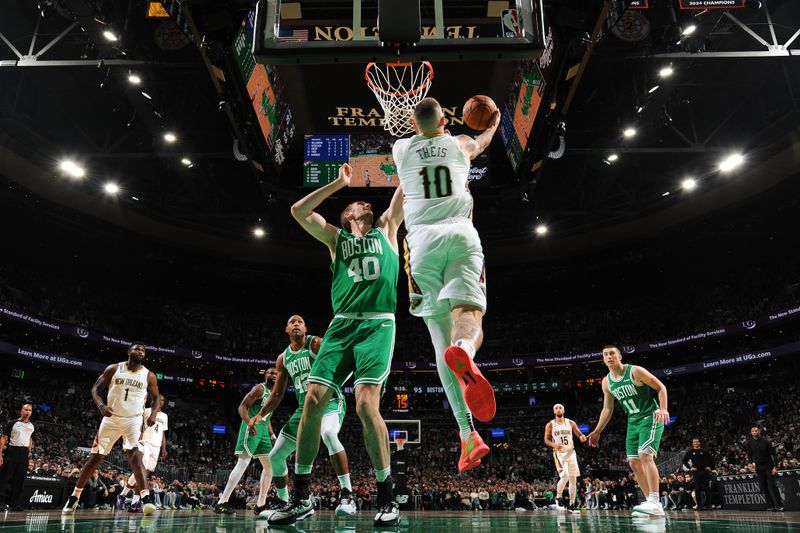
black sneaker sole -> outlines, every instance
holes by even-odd
[[[374,523],[374,527],[394,527],[398,525],[399,525],[400,520],[400,519],[399,515],[396,519],[389,521],[385,521],[375,520]]]
[[[294,516],[288,517],[281,519],[273,520],[274,515],[269,518],[268,523],[271,526],[280,526],[291,525],[298,521],[302,520],[315,513],[314,512],[313,508]]]

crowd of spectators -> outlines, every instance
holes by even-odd
[[[551,417],[548,406],[537,410],[525,406],[525,398],[511,396],[505,399],[493,424],[507,429],[507,438],[491,441],[492,453],[479,468],[465,474],[455,473],[460,446],[449,413],[422,405],[411,415],[424,420],[422,446],[406,445],[407,487],[422,509],[469,509],[534,508],[553,504],[554,468],[549,450],[542,443],[543,426]],[[800,425],[794,416],[800,406],[800,387],[785,375],[777,395],[776,376],[767,374],[760,378],[723,385],[696,380],[675,390],[670,410],[677,420],[667,429],[661,447],[662,455],[681,454],[697,436],[715,459],[714,475],[752,472],[743,447],[751,424],[765,429],[778,454],[780,469],[799,468]],[[166,508],[202,508],[213,504],[222,488],[233,460],[233,431],[226,436],[212,435],[209,428],[216,423],[238,424],[232,407],[227,414],[220,411],[227,403],[220,401],[200,407],[195,401],[169,400],[165,410],[170,414],[167,460],[161,463],[152,480],[158,502]],[[62,382],[57,387],[45,377],[12,380],[0,393],[0,417],[13,417],[22,401],[33,403],[35,431],[29,471],[63,477],[68,483],[75,479],[86,457],[85,447],[89,445],[99,420],[88,393],[90,380]],[[636,484],[629,472],[623,453],[625,416],[618,414],[606,430],[601,448],[579,447],[578,453],[583,477],[580,499],[588,509],[627,509],[636,499]],[[363,444],[360,425],[350,409],[340,437],[348,453],[354,493],[362,508],[368,509],[374,501],[374,477]],[[121,454],[111,455],[112,463],[103,465],[81,500],[84,507],[111,508],[127,475]],[[665,508],[688,509],[697,504],[692,497],[694,486],[690,473],[680,469],[664,472],[661,489]],[[335,507],[339,483],[324,453],[315,462],[312,489],[322,508]],[[594,424],[600,407],[591,398],[600,391],[585,391],[567,415],[580,423]],[[234,494],[230,505],[243,507],[254,503],[260,466],[254,463],[245,481]],[[276,432],[290,409],[277,412],[274,421]],[[710,505],[720,504],[713,488]]]

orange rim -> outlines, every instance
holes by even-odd
[[[367,64],[365,71],[365,78],[369,87],[374,91],[383,94],[397,97],[416,94],[430,86],[434,77],[434,70],[432,64],[426,60],[421,63],[427,68],[427,73],[425,81],[416,88],[408,91],[388,91],[374,84],[370,78],[369,72],[373,68],[377,68],[377,63],[373,62]],[[411,62],[398,62],[392,63],[384,63],[388,67],[407,67],[414,64]]]

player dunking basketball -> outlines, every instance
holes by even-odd
[[[228,506],[229,499],[248,467],[252,458],[258,458],[262,466],[262,472],[259,483],[259,493],[254,512],[257,516],[266,509],[266,499],[272,479],[272,469],[269,457],[275,436],[271,426],[270,415],[258,419],[256,424],[251,423],[268,399],[278,373],[274,367],[270,367],[265,372],[265,382],[254,386],[243,399],[238,408],[241,422],[234,454],[237,458],[237,463],[231,471],[225,487],[214,509],[215,514],[235,514]]]
[[[611,345],[603,347],[603,359],[610,372],[602,381],[604,397],[603,407],[596,428],[589,436],[590,446],[598,446],[601,434],[612,417],[614,408],[614,397],[618,400],[628,418],[626,445],[627,458],[636,479],[646,497],[646,502],[633,507],[633,513],[662,516],[664,512],[659,499],[659,473],[654,460],[658,451],[665,424],[670,419],[667,407],[668,396],[666,386],[643,367],[622,363],[622,357],[618,347]],[[653,397],[653,389],[658,393],[658,404]]]
[[[581,442],[586,442],[586,437],[578,428],[576,423],[564,416],[565,410],[563,404],[556,404],[553,408],[555,418],[546,424],[544,438],[545,444],[553,449],[554,460],[559,479],[557,486],[556,497],[557,503],[562,497],[564,489],[569,483],[569,504],[567,508],[570,512],[577,512],[575,505],[577,493],[577,478],[581,475],[573,441],[573,434],[578,437]],[[559,510],[563,509],[559,503]]]
[[[309,495],[310,473],[319,448],[320,432],[323,415],[334,393],[340,393],[344,383],[354,374],[356,412],[362,424],[366,448],[376,474],[378,511],[374,521],[376,526],[396,525],[399,521],[399,506],[394,500],[391,473],[388,431],[379,410],[380,397],[390,372],[394,346],[397,279],[399,275],[399,258],[397,250],[397,231],[402,219],[402,189],[396,189],[388,209],[374,221],[371,204],[361,201],[350,203],[340,216],[341,230],[330,224],[314,210],[329,196],[350,184],[353,172],[349,164],[340,166],[338,179],[299,200],[292,207],[292,215],[307,232],[325,245],[331,258],[332,281],[331,294],[334,317],[328,328],[308,377],[309,386],[306,395],[298,431],[293,493],[288,504],[269,517],[269,525],[289,525],[311,513],[312,505]]]
[[[298,429],[302,415],[305,396],[309,385],[308,380],[312,365],[317,356],[322,338],[307,334],[307,328],[304,319],[298,315],[293,315],[288,321],[285,330],[289,337],[290,345],[278,357],[276,362],[277,376],[272,393],[262,407],[258,415],[251,420],[250,425],[257,424],[263,418],[269,416],[280,404],[289,381],[294,386],[298,407],[282,428],[269,456],[272,467],[278,499],[284,503],[288,502],[288,492],[287,459],[296,450]],[[329,453],[331,464],[337,475],[340,485],[340,501],[335,511],[336,516],[348,516],[357,512],[352,496],[352,491],[347,454],[338,437],[345,415],[345,404],[344,397],[336,391],[327,405],[321,424],[321,437]],[[261,512],[261,517],[269,519],[273,511],[269,509]]]
[[[424,319],[430,333],[436,356],[438,373],[459,427],[462,451],[457,468],[462,472],[477,467],[489,450],[473,426],[472,415],[482,421],[490,421],[494,416],[496,408],[493,389],[472,360],[483,341],[482,321],[486,308],[483,252],[479,236],[471,221],[473,199],[467,187],[470,162],[488,147],[499,123],[499,113],[494,114],[491,126],[474,140],[464,135],[453,137],[445,129],[446,120],[438,101],[426,97],[416,106],[413,116],[416,136],[394,142],[393,153],[404,195],[405,222],[408,232],[406,239],[406,261],[408,272],[411,313]]]
[[[146,355],[144,343],[135,343],[128,348],[128,361],[109,365],[99,377],[91,389],[92,398],[103,418],[92,446],[90,458],[84,465],[79,475],[75,488],[63,508],[62,513],[73,513],[77,507],[84,487],[99,465],[105,458],[119,439],[123,438],[123,451],[127,454],[140,494],[142,507],[144,514],[152,514],[156,508],[152,501],[145,469],[142,459],[142,447],[140,440],[145,404],[148,397],[151,401],[151,412],[145,422],[148,427],[154,425],[161,406],[156,376],[143,365]],[[107,405],[103,400],[99,393],[107,387]]]

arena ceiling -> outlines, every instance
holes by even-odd
[[[232,67],[230,46],[250,8],[248,0],[164,2],[173,19],[146,18],[146,2],[86,0],[8,1],[4,3],[0,32],[0,171],[9,184],[42,198],[136,232],[185,246],[209,249],[240,258],[271,261],[311,246],[288,216],[290,204],[302,195],[303,133],[377,133],[381,128],[333,123],[341,108],[367,109],[376,102],[363,83],[363,65],[280,67],[296,133],[279,168],[267,150]],[[623,26],[608,29],[622,14],[621,2],[547,1],[544,10],[562,48],[563,65],[552,114],[539,116],[538,151],[543,154],[515,173],[499,140],[491,146],[488,163],[490,180],[475,188],[475,220],[488,246],[511,261],[563,253],[633,237],[641,238],[756,194],[797,173],[798,93],[800,86],[800,5],[792,0],[747,1],[745,9],[692,11],[678,9],[678,0],[650,0],[647,10],[628,10]],[[470,94],[487,93],[502,101],[514,64],[459,62],[439,65],[432,95],[459,106]],[[300,1],[307,16],[334,23],[347,16],[348,1]],[[381,206],[388,201],[390,190],[357,189],[343,195],[365,197]],[[87,175],[78,181],[64,177],[58,166],[66,158],[86,168]],[[465,19],[485,17],[487,1],[460,2]],[[718,163],[732,153],[744,154],[744,166],[730,173],[720,173]],[[548,158],[547,151],[559,151],[557,123],[566,124],[564,155]],[[695,178],[698,188],[690,193],[682,189],[684,179]],[[102,187],[111,180],[121,189],[111,198]],[[263,227],[267,235],[256,244],[251,229]],[[535,235],[539,224],[549,227],[547,235]],[[622,131],[634,127],[637,135],[626,139]],[[691,23],[697,27],[690,36],[681,35]],[[109,30],[119,39],[111,42],[103,33]],[[176,142],[166,142],[165,133],[175,133]],[[658,74],[668,66],[673,70],[669,77]]]

